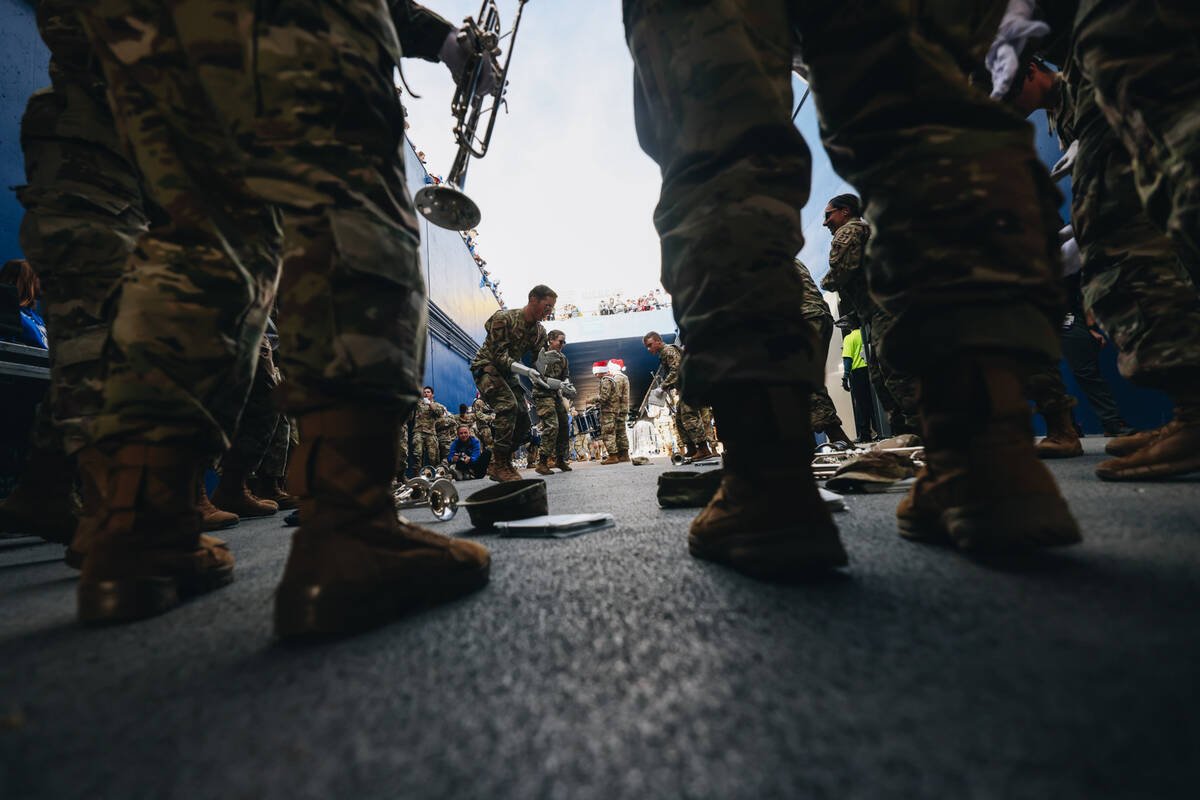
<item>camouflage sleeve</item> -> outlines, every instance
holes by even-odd
[[[831,246],[829,259],[830,269],[822,281],[822,287],[827,291],[836,291],[844,286],[851,273],[861,267],[865,242],[864,228],[859,225],[846,224],[841,227],[834,236]]]
[[[416,57],[429,61],[438,61],[440,48],[447,36],[455,28],[452,24],[432,11],[410,0],[390,0],[390,6],[393,19],[403,52],[406,57]]]
[[[488,349],[490,363],[495,367],[505,376],[509,374],[513,360],[508,354],[506,345],[511,338],[511,332],[507,322],[503,316],[498,315],[489,320],[487,327],[488,334],[484,347]]]
[[[680,361],[677,349],[673,348],[665,348],[661,351],[660,360],[664,373],[662,384],[663,388],[667,390],[675,388],[677,384]]]
[[[601,380],[599,386],[599,399],[603,404],[607,404],[612,400],[616,386],[614,381],[610,380]]]

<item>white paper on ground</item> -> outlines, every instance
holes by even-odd
[[[607,528],[615,527],[615,520],[612,514],[605,513],[545,515],[518,520],[494,523],[494,527],[500,530],[502,536],[511,536],[564,538]]]
[[[818,487],[822,499],[826,504],[830,511],[843,511],[847,510],[842,496],[826,489]]]

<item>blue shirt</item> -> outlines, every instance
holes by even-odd
[[[452,465],[456,460],[457,455],[461,452],[465,452],[469,455],[471,462],[475,462],[481,456],[481,444],[478,438],[471,436],[465,444],[461,439],[456,437],[449,448],[448,460]]]

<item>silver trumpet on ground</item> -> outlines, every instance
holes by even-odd
[[[421,475],[402,483],[397,483],[393,488],[393,496],[397,512],[420,506],[427,506],[436,519],[446,521],[454,517],[458,509],[459,494],[452,481],[446,478],[439,478],[431,481]]]
[[[508,35],[508,54],[494,89],[486,94],[478,92],[482,71],[490,68],[489,55],[498,54],[498,45],[502,37],[500,19],[495,0],[484,0],[476,18],[466,18],[464,33],[475,52],[465,67],[451,104],[451,111],[457,122],[453,132],[459,148],[450,171],[442,184],[427,186],[418,191],[414,199],[417,210],[433,224],[450,230],[463,231],[474,228],[482,220],[478,205],[462,192],[470,157],[483,158],[487,153],[499,108],[505,101],[508,74],[523,9],[528,0],[520,0],[512,29]],[[488,122],[482,140],[475,137],[483,113],[488,113]],[[486,111],[483,107],[490,97],[491,105]]]

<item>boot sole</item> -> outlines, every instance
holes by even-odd
[[[240,520],[240,517],[223,523],[219,525],[210,525],[206,524],[202,525],[202,529],[206,532],[209,532],[217,530],[225,530],[237,526]]]
[[[77,619],[85,625],[100,625],[134,621],[159,615],[177,606],[186,598],[209,592],[233,582],[233,565],[182,578],[153,577],[115,581],[81,582],[78,587],[77,604]]]
[[[800,578],[847,566],[849,559],[835,529],[821,538],[800,534],[794,529],[780,529],[725,540],[718,544],[708,544],[689,532],[688,543],[689,551],[694,557],[728,566],[751,577],[769,580]]]
[[[490,560],[480,568],[447,576],[434,583],[410,583],[395,586],[375,587],[354,584],[325,586],[311,585],[280,587],[276,594],[274,618],[276,635],[284,639],[319,638],[366,631],[383,625],[414,610],[451,601],[482,588],[489,582]]]
[[[1078,526],[1065,501],[1058,497],[1039,496],[1021,499],[1017,508],[1012,501],[983,506],[966,506],[947,509],[939,517],[897,518],[899,534],[910,541],[956,547],[964,552],[976,554],[1003,554],[1028,552],[1036,549],[1069,546],[1083,541]]]
[[[1095,474],[1103,481],[1134,481],[1178,475],[1200,470],[1200,455],[1192,458],[1170,462],[1144,465],[1115,470],[1103,470],[1103,463],[1097,467]]]

